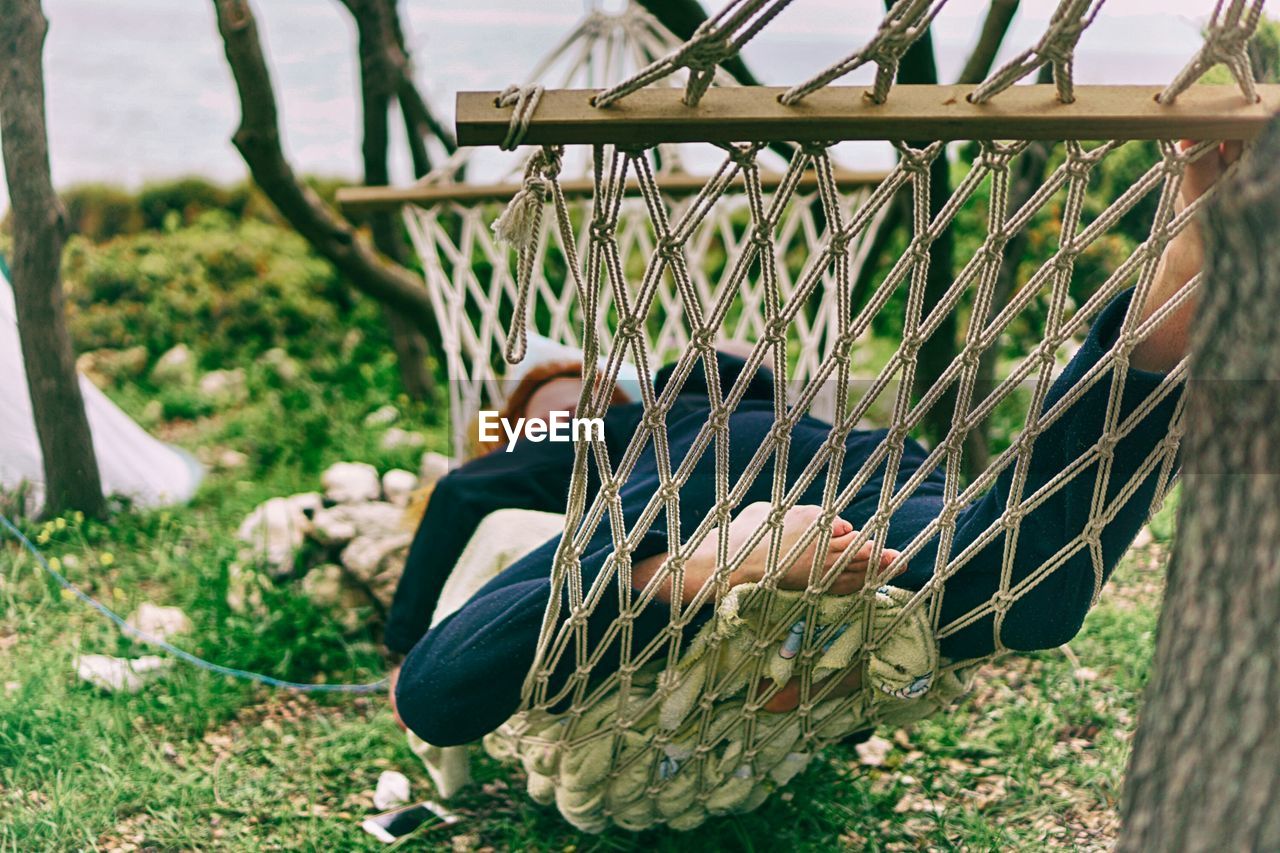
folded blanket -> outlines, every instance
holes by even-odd
[[[521,712],[483,740],[486,749],[495,759],[520,763],[527,773],[529,796],[543,804],[555,803],[565,818],[581,831],[599,832],[613,824],[636,831],[664,823],[678,829],[691,829],[713,815],[750,811],[806,767],[820,746],[876,725],[900,725],[928,715],[952,703],[968,689],[973,671],[940,661],[927,612],[911,603],[914,593],[887,586],[856,596],[818,596],[745,584],[729,591],[674,665],[662,660],[643,666],[625,687],[619,682],[579,713]],[[443,618],[488,580],[560,530],[560,515],[505,509],[482,522],[447,585],[435,618]],[[805,702],[795,712],[765,713],[751,695],[762,677],[780,684],[797,677],[813,683],[857,665],[864,666],[862,685],[854,696]],[[442,797],[450,796],[469,778],[463,748],[434,748],[409,735],[416,753],[422,756]]]

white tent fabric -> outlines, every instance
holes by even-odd
[[[151,507],[184,502],[193,495],[203,476],[203,469],[188,453],[154,438],[115,405],[95,386],[81,375],[80,382],[105,492],[127,497],[140,506]],[[42,502],[43,462],[34,422],[18,334],[15,308],[10,284],[0,270],[0,492],[14,492],[27,484],[32,498],[27,509],[34,512]]]

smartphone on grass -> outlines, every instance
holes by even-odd
[[[448,811],[442,806],[432,801],[424,801],[370,817],[360,824],[363,829],[384,843],[393,843],[427,825],[432,829],[457,823],[461,820],[459,816]]]

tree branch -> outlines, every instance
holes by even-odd
[[[360,290],[404,313],[420,328],[428,332],[434,324],[431,302],[417,275],[373,250],[351,225],[328,208],[314,192],[299,180],[284,157],[280,142],[277,107],[270,76],[257,31],[256,22],[248,0],[213,0],[218,27],[235,81],[241,106],[241,122],[232,140],[248,166],[255,182],[294,228]]]
[[[361,75],[362,133],[362,150],[365,184],[379,186],[389,184],[389,115],[393,96],[401,81],[397,65],[395,6],[392,0],[341,0],[356,21]],[[423,401],[431,398],[434,384],[426,365],[427,343],[422,334],[396,311],[384,306],[384,315],[396,353],[400,377],[405,391],[412,399]],[[368,222],[375,247],[387,257],[402,264],[408,255],[400,224],[392,212],[383,210],[368,215]]]
[[[12,206],[13,254],[11,271],[18,330],[35,426],[42,454],[45,479],[44,514],[59,514],[75,508],[93,516],[104,516],[106,508],[99,472],[65,318],[65,304],[60,273],[66,226],[63,208],[52,186],[46,127],[42,49],[48,26],[39,0],[8,0],[0,17],[0,141]]]
[[[1020,0],[992,0],[982,26],[977,43],[967,60],[956,82],[962,84],[976,85],[984,80],[990,72],[1019,5]]]
[[[957,82],[964,84],[980,83],[990,71],[1019,5],[1019,0],[992,0],[974,49],[966,61]],[[909,190],[904,190],[892,202],[871,238],[872,242],[855,286],[855,293],[867,292],[872,277],[881,265],[884,254],[891,244],[893,234],[906,224],[910,207]],[[932,81],[921,80],[915,82],[937,82],[936,67]],[[899,82],[910,82],[900,74]],[[909,52],[902,61],[908,62]]]

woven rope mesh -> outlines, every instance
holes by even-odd
[[[594,147],[594,190],[589,204],[569,200],[558,186],[559,149],[543,151],[547,201],[534,246],[514,256],[487,232],[494,211],[460,205],[411,211],[408,221],[422,254],[439,253],[440,264],[427,264],[428,285],[438,297],[449,358],[463,366],[462,411],[496,395],[502,348],[528,329],[583,349],[586,379],[579,417],[603,417],[625,363],[635,365],[646,414],[625,452],[611,456],[603,442],[581,442],[535,665],[525,684],[524,711],[502,731],[506,746],[580,826],[692,825],[709,814],[752,808],[790,775],[777,769],[858,727],[911,717],[865,684],[845,698],[811,676],[810,666],[849,624],[858,626],[861,652],[870,656],[912,620],[923,620],[938,642],[966,631],[987,631],[993,652],[984,658],[941,662],[932,697],[918,702],[916,716],[936,710],[960,694],[977,664],[1010,650],[1005,625],[1019,604],[1070,563],[1098,597],[1107,576],[1102,544],[1109,524],[1132,499],[1156,508],[1175,478],[1185,361],[1134,406],[1122,406],[1133,349],[1200,286],[1196,277],[1145,322],[1139,313],[1168,242],[1190,224],[1208,196],[1180,209],[1177,202],[1187,163],[1216,150],[1216,143],[1009,141],[968,143],[971,158],[944,204],[931,203],[929,169],[945,147],[897,142],[897,166],[875,187],[840,185],[829,145],[798,144],[778,187],[763,189],[763,143],[720,146],[720,166],[697,195],[679,200],[663,194],[651,150]],[[696,636],[695,612],[723,605],[737,558],[726,546],[728,526],[747,496],[763,490],[773,511],[739,555],[759,541],[769,547],[767,578],[749,593],[769,633],[727,671],[700,683],[695,709],[670,730],[652,722],[692,675],[680,665]],[[680,47],[596,98],[606,105],[681,69],[690,69],[687,100],[695,104],[705,88],[698,71],[741,48],[786,2],[736,0]],[[825,572],[816,562],[806,591],[780,596],[782,514],[816,492],[822,508],[793,554],[815,541],[825,551],[833,519],[860,501],[875,504],[844,559]],[[972,100],[998,100],[1001,91],[1048,63],[1061,99],[1072,99],[1072,51],[1102,3],[1063,0],[1043,37],[975,89]],[[889,100],[897,61],[944,3],[899,0],[870,44],[783,96],[792,103],[866,62],[880,69],[869,96]],[[944,475],[938,514],[856,595],[841,597],[835,612],[826,590],[864,542],[875,567],[896,511],[939,472]],[[1161,97],[1170,101],[1207,70],[1206,59],[1228,63],[1246,96],[1254,83],[1234,62],[1257,21],[1262,3],[1218,2],[1204,49]],[[1032,470],[1037,439],[1096,388],[1103,428],[1046,477]],[[1050,386],[1104,307],[1128,287],[1136,290],[1112,343],[1081,380],[1048,405]],[[774,373],[773,427],[742,465],[730,465],[733,417],[756,367]],[[565,757],[605,749],[600,781],[631,779],[631,799],[563,802]],[[782,686],[767,680],[768,652],[800,625],[799,707],[787,716],[760,710]],[[665,428],[676,398],[700,364],[705,368],[708,416],[686,451],[674,453]],[[997,590],[960,614],[944,620],[941,596],[949,579],[995,552],[1000,566]],[[716,577],[695,599],[658,603],[657,592],[709,536],[720,538]],[[1093,496],[1086,518],[1063,518],[1051,537],[1023,535],[1023,522],[1067,486],[1084,482]],[[903,564],[930,559],[933,579],[905,597],[891,619],[875,619],[876,590]],[[864,271],[869,238],[890,206],[904,201],[910,226],[886,269]],[[1161,402],[1178,398],[1167,432],[1115,476],[1117,447]],[[957,319],[956,358],[922,385],[919,353],[948,317]],[[655,578],[637,589],[630,555],[654,528],[665,531],[669,551]],[[1007,473],[1001,514],[986,529],[957,531],[958,517]],[[969,434],[991,418],[1013,426],[980,471],[966,468]],[[642,513],[625,513],[621,496],[644,454],[654,457],[659,479]],[[956,241],[954,277],[941,292],[928,293],[930,247],[948,231]],[[714,346],[726,338],[751,344],[747,366],[735,384],[720,385]],[[714,501],[692,526],[681,524],[680,501],[692,476],[714,476]],[[1010,203],[1011,177],[1028,156],[1049,157],[1045,178],[1019,205]],[[1037,226],[1009,293],[999,293],[1003,249],[1017,235]],[[582,553],[598,531],[608,531],[613,552],[593,582],[582,575]],[[854,474],[844,468],[847,438],[868,427],[884,430]],[[633,642],[637,618],[648,607],[667,608],[668,626],[645,645]],[[791,446],[792,427],[809,414],[829,424],[826,441],[802,448]],[[1151,224],[1132,250],[1113,234],[1137,221]],[[620,612],[607,626],[591,628],[591,617],[606,600]],[[922,425],[934,409],[943,409],[945,430],[926,436]],[[925,459],[903,463],[908,439],[924,442]],[[674,362],[671,380],[659,391],[652,380],[662,363]],[[1039,555],[1032,571],[1012,571],[1028,553]],[[675,786],[676,806],[653,805]],[[1119,190],[1103,175],[1125,175]],[[589,470],[601,486],[588,494]]]

